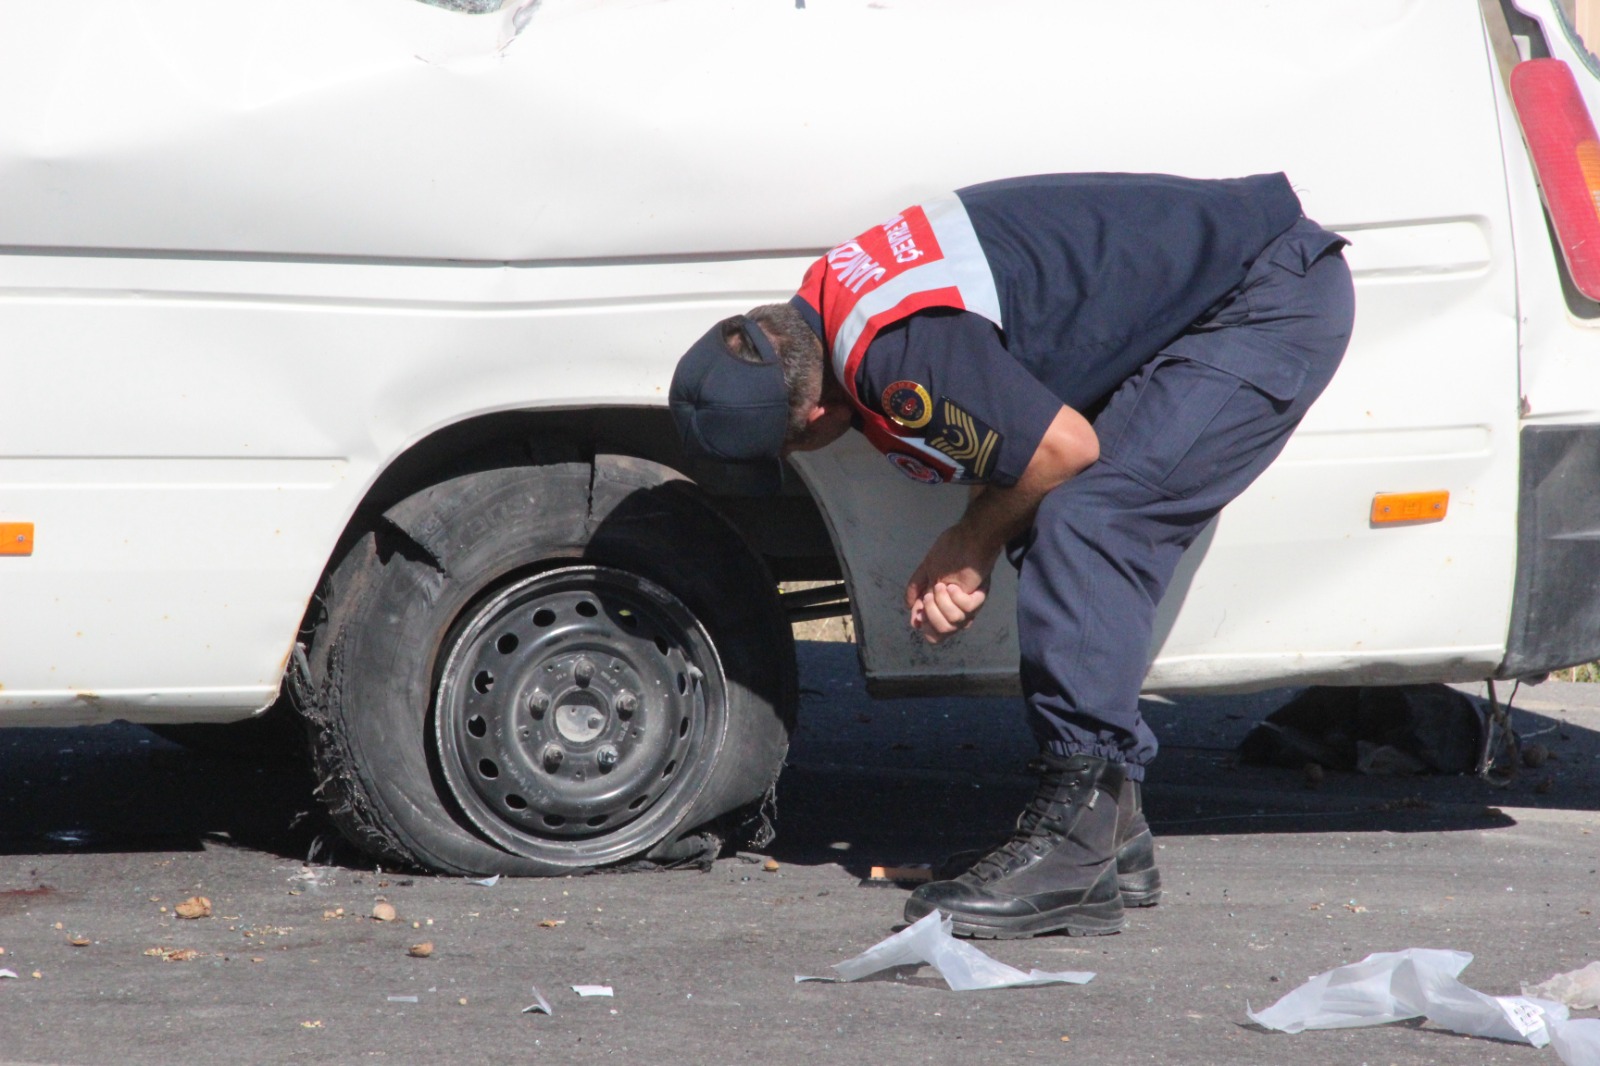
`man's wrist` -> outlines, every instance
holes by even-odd
[[[960,542],[963,556],[975,560],[981,560],[981,565],[975,568],[986,578],[1008,540],[1000,531],[991,531],[986,522],[974,521],[970,511],[951,529]]]

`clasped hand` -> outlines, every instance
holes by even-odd
[[[959,523],[941,533],[909,581],[905,595],[910,624],[929,644],[937,644],[970,625],[985,602],[990,575],[998,553],[974,542]]]

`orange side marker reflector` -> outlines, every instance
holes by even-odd
[[[1449,499],[1449,491],[1429,491],[1408,493],[1376,494],[1373,499],[1370,521],[1374,524],[1404,523],[1441,520],[1446,517]]]
[[[34,523],[0,522],[0,555],[27,556],[33,554],[34,536]]]

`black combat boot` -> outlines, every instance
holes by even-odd
[[[1148,907],[1157,905],[1161,896],[1161,878],[1155,863],[1153,839],[1142,811],[1142,784],[1124,778],[1118,797],[1118,815],[1116,837],[1116,862],[1119,886],[1124,907]],[[988,853],[982,850],[968,850],[949,855],[933,869],[935,880],[952,880],[968,870]]]
[[[1141,783],[1124,779],[1118,797],[1118,812],[1116,836],[1116,866],[1122,901],[1125,907],[1148,907],[1157,905],[1161,896],[1161,878],[1155,860],[1153,839],[1142,810]]]
[[[906,901],[905,920],[915,921],[937,909],[953,919],[953,931],[959,935],[988,938],[1017,938],[1064,930],[1071,935],[1099,935],[1119,932],[1124,922],[1114,843],[1118,824],[1118,797],[1124,781],[1122,766],[1088,755],[1061,757],[1045,753],[1031,766],[1040,772],[1040,783],[1010,839],[955,879],[921,885]]]

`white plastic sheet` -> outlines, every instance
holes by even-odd
[[[1551,1042],[1551,1029],[1568,1019],[1567,1007],[1552,1001],[1525,996],[1489,996],[1463,985],[1457,977],[1474,958],[1470,953],[1447,950],[1412,948],[1397,952],[1373,954],[1356,963],[1318,975],[1261,1012],[1247,1011],[1251,1019],[1268,1028],[1284,1032],[1378,1025],[1419,1017],[1457,1033],[1542,1046]]]
[[[1551,1024],[1551,1044],[1564,1066],[1600,1066],[1600,1019],[1583,1019]]]
[[[935,911],[852,959],[833,965],[838,978],[796,976],[796,981],[854,981],[893,967],[924,964],[933,965],[953,991],[963,991],[1064,983],[1085,985],[1095,977],[1093,972],[1046,972],[1035,969],[1026,973],[992,958],[968,943],[956,940],[951,933],[952,921]]]

